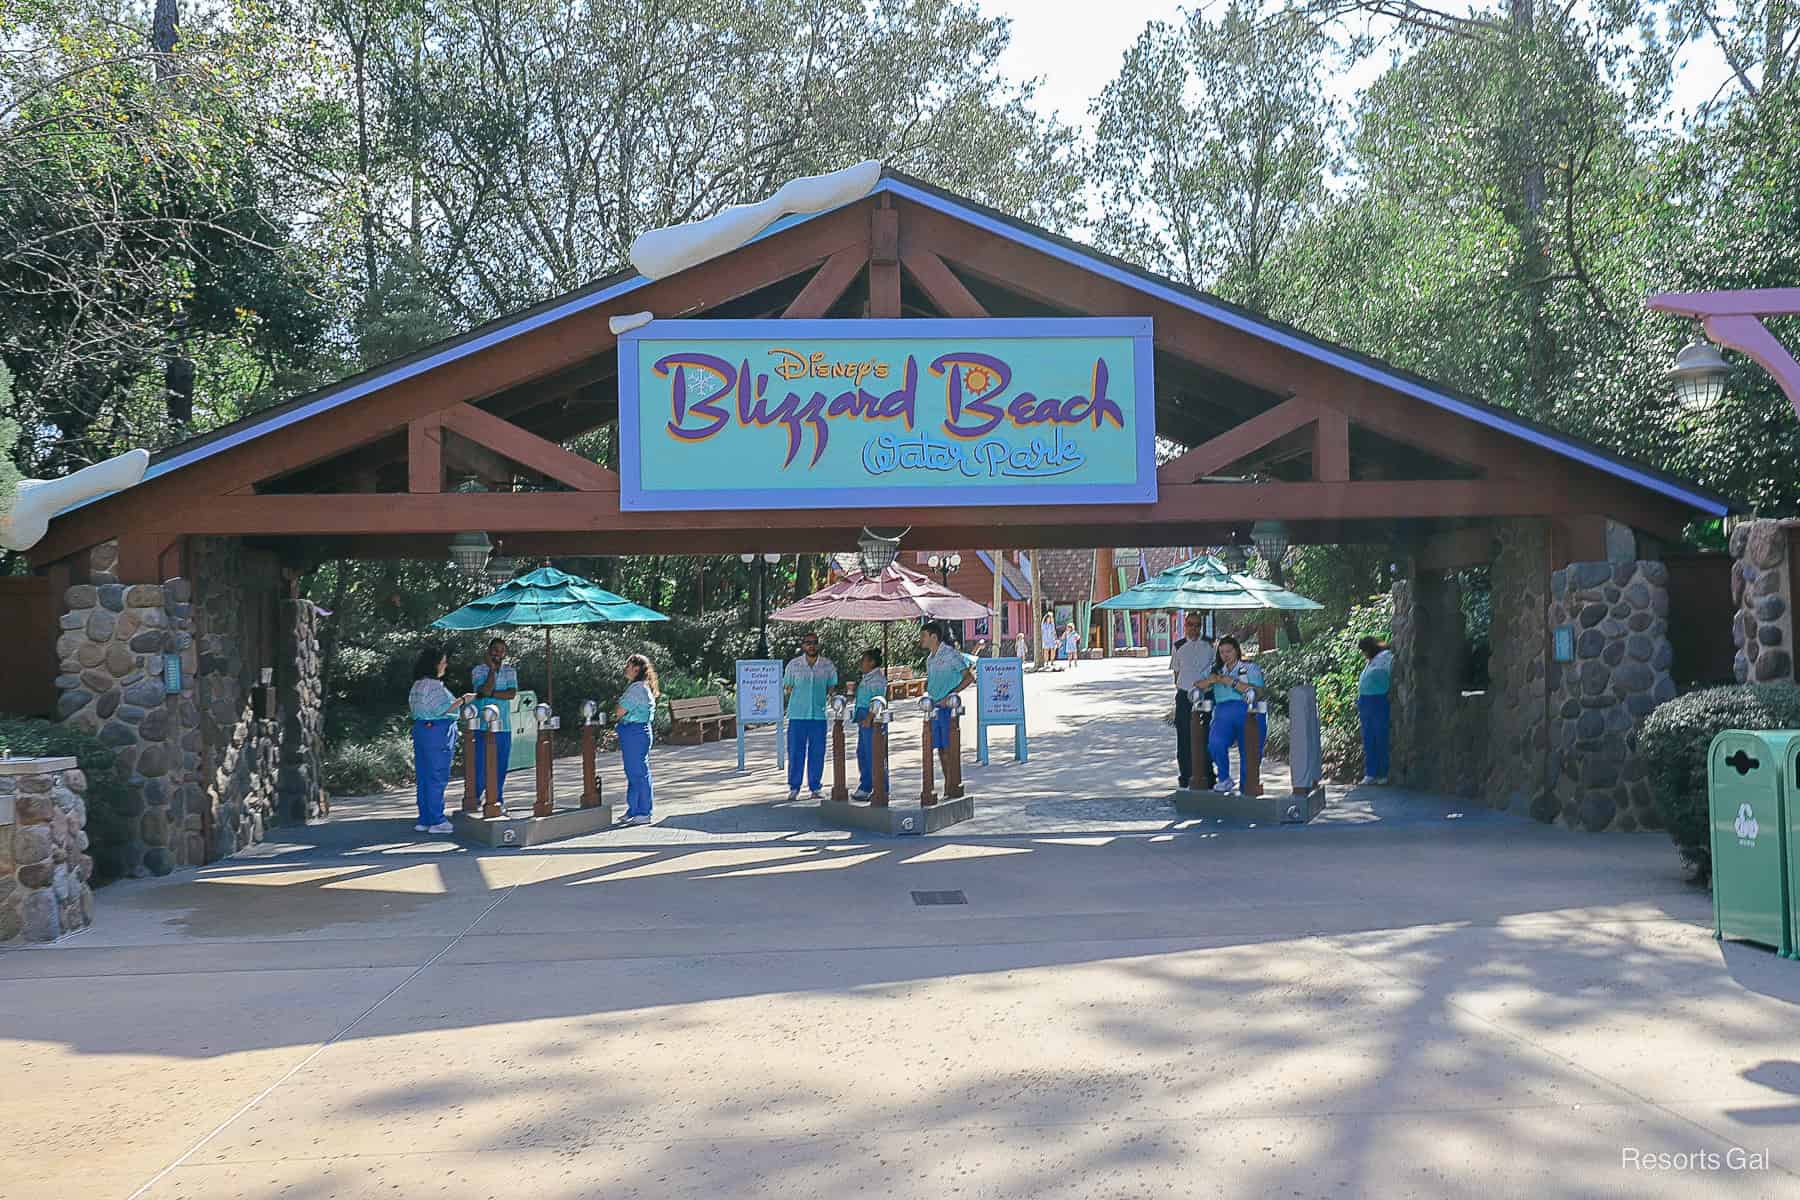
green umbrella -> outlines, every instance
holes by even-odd
[[[1322,610],[1323,605],[1260,578],[1230,571],[1218,558],[1204,554],[1163,571],[1159,575],[1095,606],[1107,610]]]
[[[479,598],[435,621],[433,627],[462,631],[502,627],[544,626],[547,702],[553,703],[553,674],[550,663],[549,626],[668,620],[665,615],[627,600],[580,577],[565,573],[546,564],[509,582],[490,595]]]

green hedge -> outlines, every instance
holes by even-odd
[[[33,757],[75,757],[87,780],[86,796],[88,851],[95,864],[91,883],[96,886],[123,875],[129,832],[126,789],[115,768],[115,754],[94,737],[74,728],[39,719],[0,718],[0,756]]]
[[[1690,693],[1660,705],[1646,719],[1637,736],[1661,818],[1697,883],[1709,883],[1711,868],[1706,768],[1708,750],[1715,735],[1727,729],[1760,730],[1800,729],[1800,687],[1790,683],[1711,688]]]

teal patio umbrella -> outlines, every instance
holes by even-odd
[[[620,597],[581,577],[571,575],[545,564],[435,621],[432,627],[463,631],[503,627],[544,626],[546,660],[546,702],[554,704],[553,673],[550,661],[549,626],[668,620],[665,615]]]
[[[1095,606],[1106,610],[1188,610],[1219,611],[1273,610],[1282,611],[1321,610],[1322,604],[1254,576],[1230,571],[1218,558],[1203,554],[1175,566]]]

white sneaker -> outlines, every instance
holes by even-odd
[[[414,828],[416,832],[429,832],[429,827],[422,823],[415,824]]]
[[[1388,786],[1390,781],[1389,777],[1384,775],[1380,777],[1375,778],[1374,783],[1379,786]]]
[[[1218,794],[1223,795],[1229,795],[1233,793],[1234,789],[1232,783],[1228,780],[1222,780],[1214,786],[1213,791]]]
[[[447,820],[431,826],[426,831],[433,834],[448,834],[456,832],[453,824]]]
[[[859,790],[852,794],[852,799],[856,801],[866,801],[871,799],[872,793],[868,791]]]
[[[791,790],[787,796],[787,801],[791,803],[797,801],[799,797],[799,793],[798,790]]]
[[[823,799],[823,792],[817,789],[814,789],[809,792],[809,798],[815,801],[819,801]]]
[[[1366,774],[1359,782],[1359,786],[1373,786],[1378,782],[1376,778]]]

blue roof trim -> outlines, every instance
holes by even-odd
[[[993,574],[998,574],[1003,590],[1007,597],[1015,601],[1024,599],[1006,577],[1004,568],[996,568],[992,557],[987,551],[977,550],[976,554],[978,558]]]
[[[873,191],[894,194],[1030,248],[1303,355],[1413,397],[1716,516],[1723,516],[1731,511],[1728,505],[1593,451],[1555,437],[1391,371],[1382,370],[1356,358],[1181,290],[1040,236],[896,178],[884,177]]]

